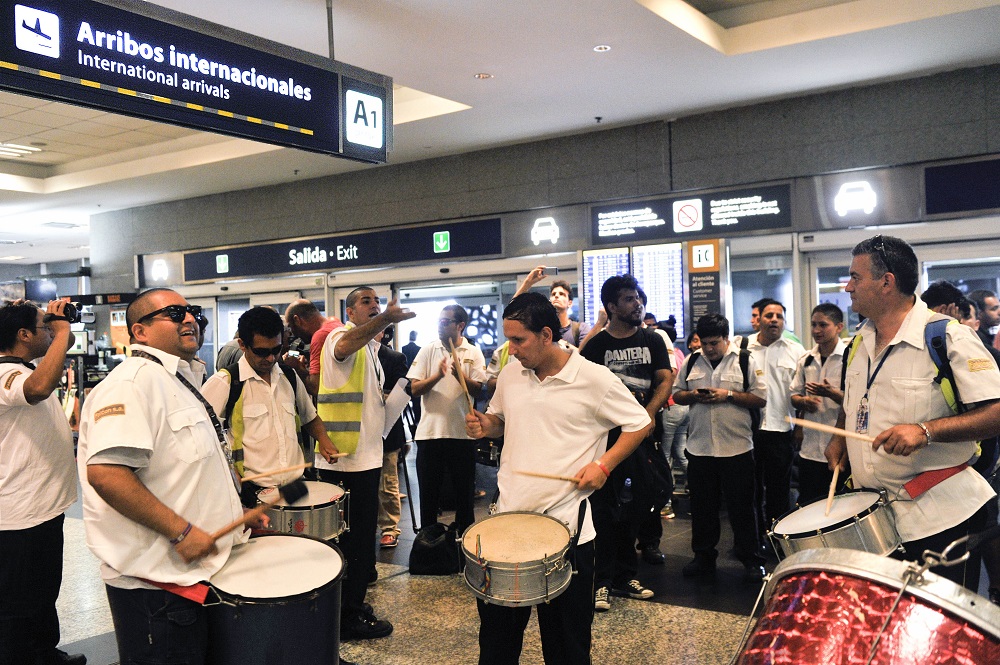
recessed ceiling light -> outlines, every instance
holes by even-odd
[[[11,239],[0,239],[0,245],[10,245],[17,244],[24,241],[20,241]]]
[[[79,228],[83,226],[82,224],[77,224],[65,222],[50,222],[42,224],[42,226],[54,228],[64,229],[68,229]]]
[[[595,52],[602,53],[607,52],[611,50],[611,45],[602,44],[594,47],[593,49]]]
[[[41,148],[25,146],[19,144],[7,143],[0,143],[0,155],[11,157],[19,157],[30,154],[40,152]]]
[[[494,78],[495,77],[491,74],[487,73],[478,73],[474,75],[474,79],[475,78],[479,80],[486,80]]]
[[[8,261],[21,260],[27,258],[23,256],[19,256],[11,255],[12,256],[8,256],[0,257],[0,261]]]

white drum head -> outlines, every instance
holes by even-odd
[[[502,563],[516,563],[540,560],[557,554],[569,545],[570,537],[569,530],[559,521],[546,515],[527,513],[501,513],[486,518],[471,526],[463,536],[463,548],[474,556],[477,552],[477,537],[482,546],[481,557],[487,560]]]
[[[303,497],[291,504],[292,507],[307,507],[326,504],[341,498],[345,493],[339,485],[317,481],[303,481],[308,491]],[[258,500],[267,503],[273,503],[277,506],[290,506],[282,497],[275,502],[275,498],[279,496],[278,488],[274,487],[262,489],[258,494]]]
[[[250,539],[247,544],[234,547],[227,563],[210,580],[211,584],[222,592],[247,598],[281,598],[309,592],[319,588],[336,579],[343,567],[342,559],[336,550],[321,541],[290,535],[272,535]]]
[[[781,535],[790,535],[808,533],[813,533],[824,528],[840,523],[864,512],[877,502],[880,498],[877,492],[858,491],[835,496],[829,515],[825,515],[827,499],[818,500],[785,516],[774,525],[773,533]]]

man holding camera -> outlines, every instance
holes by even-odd
[[[0,664],[29,663],[69,663],[75,665],[86,663],[84,655],[70,655],[56,648],[60,638],[56,604],[62,577],[63,534],[64,512],[77,498],[72,432],[55,391],[62,377],[66,353],[73,341],[65,301],[51,301],[44,311],[29,301],[20,300],[0,308],[0,490]],[[30,361],[40,359],[37,366]]]

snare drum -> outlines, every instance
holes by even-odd
[[[335,538],[349,528],[348,519],[349,493],[336,484],[317,481],[303,481],[308,490],[307,494],[290,505],[284,499],[280,499],[270,508],[266,512],[271,521],[270,529],[278,532],[312,536],[326,540]],[[262,490],[258,493],[258,501],[272,503],[279,490],[273,487]]]
[[[870,649],[879,638],[872,665],[939,665],[957,663],[968,665],[1000,664],[1000,608],[946,579],[926,571],[921,579],[908,584],[896,609],[892,607],[902,587],[908,563],[864,552],[826,549],[796,553],[779,564],[765,587],[766,608],[737,659],[739,665],[772,665],[778,663],[822,663],[826,665],[852,665],[868,662]]]
[[[821,499],[789,513],[777,520],[768,535],[779,557],[790,555],[803,550],[822,548],[839,548],[859,550],[883,556],[887,555],[900,546],[901,540],[896,528],[892,509],[880,493],[869,491],[855,491],[835,496],[829,516],[825,514],[827,499]]]
[[[252,537],[246,545],[234,547],[227,563],[211,578],[210,585],[221,602],[207,606],[209,625],[209,650],[206,662],[221,665],[326,665],[339,662],[340,593],[344,567],[342,554],[335,546],[315,538],[282,534],[266,534]]]
[[[571,581],[572,567],[566,557],[570,542],[570,532],[562,522],[550,516],[531,512],[506,512],[488,516],[469,527],[462,537],[462,549],[466,560],[465,580],[476,596],[488,603],[513,607],[528,606],[550,601],[566,589]]]

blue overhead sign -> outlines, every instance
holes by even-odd
[[[366,71],[143,3],[97,2],[90,0],[0,0],[0,87],[17,92],[292,147],[372,162],[384,162],[391,139],[391,78]],[[146,12],[136,14],[125,6]]]
[[[183,281],[187,283],[270,275],[333,271],[337,270],[464,258],[501,256],[503,252],[500,218],[329,236],[190,252],[184,254],[183,263],[184,270]]]

